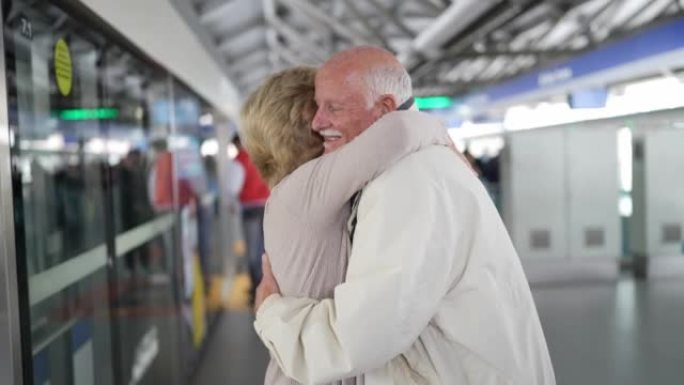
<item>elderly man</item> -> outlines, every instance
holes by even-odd
[[[357,200],[351,220],[353,244],[345,282],[336,287],[333,299],[320,300],[282,297],[266,260],[263,280],[257,292],[255,329],[287,376],[306,384],[333,381],[364,373],[365,385],[406,384],[495,384],[546,385],[555,384],[554,374],[542,330],[530,291],[518,258],[500,218],[482,185],[463,160],[447,148],[431,147],[406,157],[369,184]],[[318,107],[312,127],[325,138],[325,152],[331,152],[352,140],[385,113],[411,104],[411,83],[408,73],[390,53],[374,47],[358,47],[337,54],[322,67],[316,76],[316,99]]]

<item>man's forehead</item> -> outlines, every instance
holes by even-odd
[[[345,77],[344,71],[336,70],[336,68],[324,67],[317,72],[315,79],[316,84],[321,84],[325,85],[338,83],[342,79]]]
[[[316,95],[329,94],[334,94],[342,92],[363,92],[359,87],[363,84],[359,84],[360,74],[355,71],[344,71],[346,70],[336,71],[334,69],[322,70],[317,73],[315,82]]]

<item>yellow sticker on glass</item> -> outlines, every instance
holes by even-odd
[[[55,73],[58,89],[63,96],[67,96],[71,93],[73,81],[73,72],[72,61],[68,45],[64,39],[59,39],[55,45],[54,54],[54,59]]]

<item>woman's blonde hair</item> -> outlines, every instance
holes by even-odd
[[[321,155],[323,151],[322,138],[311,131],[311,123],[316,110],[314,98],[314,82],[316,70],[308,67],[296,67],[279,72],[272,76],[262,85],[250,95],[241,111],[242,141],[253,162],[269,185],[274,186],[301,165],[312,159]]]

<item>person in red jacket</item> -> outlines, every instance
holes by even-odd
[[[246,253],[249,272],[252,283],[250,294],[253,301],[256,287],[262,279],[262,263],[261,258],[264,253],[263,221],[265,205],[270,193],[268,186],[252,162],[248,153],[241,144],[239,136],[235,135],[233,143],[239,151],[235,160],[232,175],[233,191],[238,195],[242,210],[242,218],[243,230],[246,246]]]

